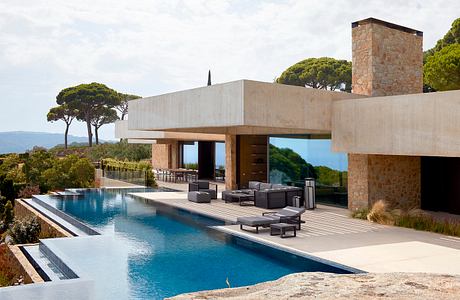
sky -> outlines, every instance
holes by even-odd
[[[374,17],[424,31],[424,50],[430,48],[446,33],[454,19],[460,17],[460,0],[410,0],[300,1],[288,0],[284,1],[228,0],[211,1],[197,0],[184,1],[126,0],[29,0],[0,0],[0,100],[1,108],[0,131],[31,131],[64,132],[64,123],[46,123],[46,113],[55,103],[55,97],[61,89],[82,83],[99,82],[124,93],[149,96],[206,85],[208,68],[212,70],[213,84],[241,79],[250,79],[271,82],[287,67],[305,58],[326,56],[351,60],[351,22],[370,17]],[[70,134],[86,136],[84,123],[75,123],[70,130]],[[100,135],[103,139],[114,139],[113,125],[102,127]]]

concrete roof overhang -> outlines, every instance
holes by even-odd
[[[237,81],[177,92],[130,101],[129,130],[138,131],[166,131],[214,134],[306,134],[312,133],[327,134],[331,132],[332,103],[338,100],[359,98],[364,96],[349,93],[310,89],[301,87],[245,80]]]
[[[186,141],[225,141],[225,135],[215,134],[203,134],[197,133],[175,132],[158,131],[154,131],[132,130],[128,129],[128,120],[120,120],[115,122],[115,138],[121,138],[128,139],[128,143],[132,143],[153,144],[175,140]]]
[[[460,157],[460,90],[455,91],[378,97],[334,102],[332,122],[332,151],[364,154],[404,155],[421,156],[433,156]]]

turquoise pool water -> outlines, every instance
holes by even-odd
[[[223,222],[164,206],[155,206],[127,195],[128,192],[140,192],[136,190],[93,190],[84,192],[84,197],[77,199],[61,199],[49,196],[39,197],[44,201],[87,224],[104,235],[115,235],[127,252],[126,282],[119,284],[127,288],[126,295],[132,299],[159,299],[186,292],[227,287],[226,280],[234,287],[253,284],[278,278],[294,272],[317,271],[340,273],[348,272],[301,257],[224,234],[208,226],[223,225]]]

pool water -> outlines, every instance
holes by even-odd
[[[114,235],[128,251],[126,276],[127,296],[132,299],[160,299],[187,292],[228,287],[226,281],[233,287],[248,285],[275,279],[291,273],[310,271],[318,271],[340,273],[347,273],[346,271],[301,257],[225,234],[209,227],[223,224],[222,222],[166,206],[159,206],[146,203],[142,200],[129,196],[127,192],[140,192],[136,190],[90,190],[84,192],[84,197],[77,199],[61,199],[49,196],[39,198],[92,227],[103,235]]]

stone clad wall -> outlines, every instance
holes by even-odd
[[[352,210],[364,207],[371,207],[377,200],[383,200],[393,207],[408,209],[416,207],[420,208],[421,196],[421,158],[417,156],[401,156],[379,155],[355,154],[349,154],[348,164],[349,172],[348,176],[349,184],[348,196],[349,200],[348,207]]]
[[[364,207],[368,207],[368,155],[364,154],[348,154],[348,209],[355,210]]]
[[[416,208],[420,208],[421,198],[421,158],[416,156],[400,156],[378,155],[369,155],[368,160],[369,200],[370,205],[379,200],[384,200],[391,206],[405,209]]]
[[[423,89],[423,62],[422,35],[406,28],[402,28],[397,25],[367,19],[354,23],[352,31],[352,88],[354,93],[372,96],[383,96],[403,94],[421,93]],[[369,207],[378,200],[385,200],[390,206],[406,208],[420,207],[421,175],[421,157],[410,156],[372,155],[368,154],[350,153],[348,157],[348,207],[353,210],[364,207]]]
[[[152,144],[152,167],[155,169],[165,169],[170,168],[170,145],[166,144]]]
[[[423,89],[423,37],[415,34],[392,28],[376,23],[366,23],[352,29],[352,43],[353,77],[352,81],[353,93],[375,96],[383,96],[403,94],[421,93]]]

